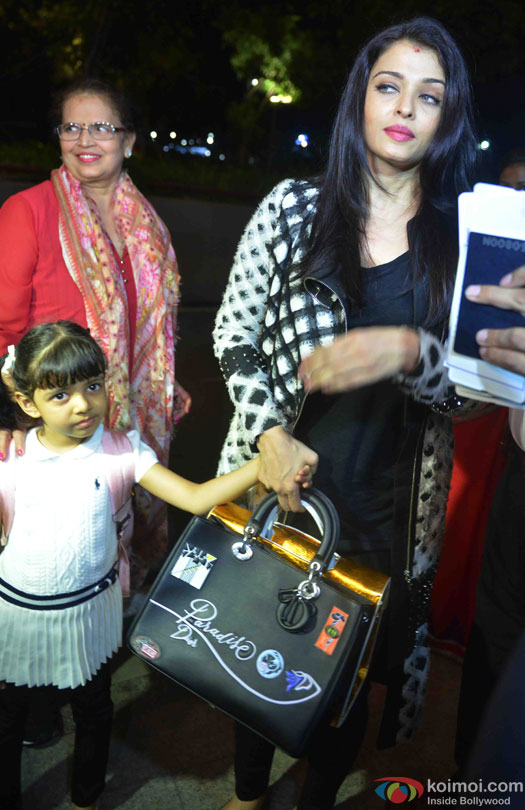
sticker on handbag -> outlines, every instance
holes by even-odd
[[[338,643],[346,624],[349,614],[335,606],[331,610],[328,618],[315,644],[315,646],[327,654],[332,655]]]
[[[192,648],[196,648],[200,640],[207,646],[216,662],[239,686],[265,702],[281,705],[292,705],[306,702],[315,698],[321,693],[322,689],[312,676],[307,673],[290,670],[293,675],[292,680],[287,676],[288,685],[286,690],[289,696],[285,699],[271,697],[254,688],[232,669],[235,661],[227,662],[223,656],[222,651],[229,651],[241,664],[257,655],[256,645],[249,639],[234,632],[225,631],[214,624],[218,614],[216,606],[211,602],[202,598],[195,598],[187,608],[179,608],[179,612],[153,599],[149,603],[173,615],[177,629],[170,636],[171,640],[183,642]],[[266,672],[274,672],[281,666],[277,673],[263,676],[273,678],[283,672],[284,663],[282,655],[277,650],[265,650],[256,658],[261,660],[261,668]],[[203,663],[202,654],[198,664]]]
[[[161,651],[159,645],[149,637],[145,636],[137,636],[132,639],[131,644],[134,650],[144,657],[153,660],[159,658],[161,655]]]
[[[296,691],[307,690],[317,685],[313,678],[307,673],[296,670],[286,670],[286,676],[287,684],[286,691],[288,692],[292,690]]]
[[[201,589],[205,581],[210,573],[217,558],[201,549],[186,542],[185,546],[175,562],[171,575],[183,581],[197,589]]]
[[[261,652],[257,658],[256,667],[258,672],[262,677],[271,679],[279,676],[284,668],[284,660],[281,654],[276,650],[272,649],[268,649]]]

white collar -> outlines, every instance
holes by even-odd
[[[60,457],[66,457],[69,459],[81,459],[90,455],[98,449],[102,439],[104,429],[102,423],[88,440],[61,454],[47,448],[40,441],[37,434],[39,428],[30,429],[26,436],[26,446],[24,456],[21,456],[36,461],[43,461]]]

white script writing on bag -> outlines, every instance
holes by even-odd
[[[194,633],[194,628],[198,629],[201,633],[205,633],[213,637],[216,643],[226,645],[235,655],[240,660],[246,660],[252,658],[256,652],[256,647],[253,642],[232,632],[225,632],[216,627],[212,623],[217,616],[217,607],[209,601],[204,599],[195,599],[190,604],[190,609],[185,609],[184,614],[177,620],[178,630],[171,634],[171,639],[182,640],[189,645],[195,647],[199,639]]]
[[[317,697],[322,690],[319,684],[308,673],[292,670],[287,673],[287,697],[283,699],[272,697],[261,692],[242,679],[222,657],[220,649],[215,648],[215,644],[224,645],[232,651],[238,660],[247,661],[257,653],[256,645],[244,636],[240,636],[232,632],[225,632],[212,624],[218,613],[216,606],[210,601],[199,598],[193,600],[183,614],[153,599],[149,599],[151,604],[171,614],[176,620],[177,630],[170,635],[171,639],[183,641],[191,647],[196,647],[199,639],[203,641],[222,669],[244,689],[263,701],[279,705],[291,705],[303,703]],[[293,694],[300,691],[308,693],[300,697]]]

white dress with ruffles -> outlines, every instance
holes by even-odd
[[[15,514],[7,545],[0,555],[0,578],[13,587],[31,595],[51,595],[73,592],[101,580],[111,569],[117,558],[117,540],[108,485],[108,458],[101,446],[103,431],[101,425],[90,439],[64,454],[57,454],[43,447],[34,429],[27,434],[25,455],[15,460]],[[118,578],[113,585],[87,601],[64,609],[40,610],[18,606],[0,598],[0,679],[18,685],[37,686],[51,684],[61,688],[82,686],[120,646],[122,634],[122,596]],[[136,483],[157,461],[156,455],[135,430],[126,434],[132,443]],[[7,464],[0,464],[0,492],[6,480]]]

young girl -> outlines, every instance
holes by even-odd
[[[20,766],[23,726],[31,687],[50,685],[67,692],[76,725],[72,781],[72,808],[94,808],[104,786],[112,718],[109,661],[121,642],[122,610],[121,590],[116,572],[117,538],[108,483],[110,464],[115,462],[102,446],[107,402],[105,388],[105,357],[100,347],[85,329],[66,320],[34,327],[21,341],[2,369],[3,422],[14,414],[7,392],[8,386],[19,408],[29,417],[40,420],[40,426],[28,431],[25,454],[18,458],[12,449],[10,462],[0,465],[0,497],[14,490],[14,517],[5,549],[0,556],[0,760],[3,774],[0,784],[0,810],[13,810],[20,796]],[[258,458],[229,474],[202,484],[189,482],[159,464],[155,455],[134,430],[127,434],[133,459],[136,482],[155,495],[180,508],[197,514],[205,512],[217,503],[233,500],[258,481]],[[302,470],[305,485],[310,471]]]

